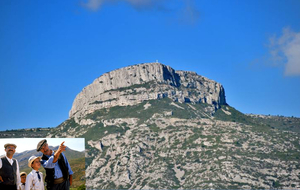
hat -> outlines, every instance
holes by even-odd
[[[37,152],[39,152],[42,148],[45,143],[47,143],[47,141],[48,140],[44,139],[40,141],[37,146]]]
[[[25,176],[27,176],[26,172],[21,172],[20,175],[21,176],[25,174]]]
[[[35,159],[41,159],[41,157],[31,156],[28,160],[28,165],[31,169],[31,165]]]
[[[8,143],[4,145],[5,150],[7,146],[14,146],[16,149],[17,146],[16,145],[11,143]]]

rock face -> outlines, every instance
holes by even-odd
[[[213,116],[204,108],[214,106],[207,104],[196,104],[175,102],[168,98],[153,100],[147,100],[139,104],[131,106],[121,106],[98,110],[80,119],[79,123],[75,122],[75,118],[69,119],[50,132],[48,137],[84,137],[86,141],[86,189],[300,189],[300,138],[299,133],[283,130],[273,129],[274,121],[251,117],[243,114],[228,105],[222,105],[221,109],[216,110]],[[300,118],[294,120],[294,126],[300,127]],[[289,124],[290,119],[282,125]]]
[[[157,63],[130,66],[104,74],[87,87],[77,96],[70,113],[70,118],[57,127],[43,132],[44,136],[51,138],[65,137],[78,138],[85,138],[85,150],[86,185],[87,189],[300,189],[300,118],[288,118],[276,116],[246,115],[226,104],[224,90],[220,84],[191,72],[177,71],[167,66]],[[0,137],[32,137],[38,130],[1,132]]]
[[[175,102],[203,103],[212,104],[217,110],[222,105],[226,104],[224,88],[218,83],[196,74],[195,72],[183,71],[176,71],[170,67],[159,63],[145,63],[118,69],[104,74],[98,78],[91,84],[84,88],[77,96],[74,101],[72,108],[69,113],[70,118],[74,117],[76,121],[86,115],[103,108],[108,108],[116,106],[130,106],[138,104],[146,100],[153,100],[167,97],[171,99]]]

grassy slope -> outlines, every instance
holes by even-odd
[[[291,131],[295,132],[300,133],[300,118],[291,117],[273,116],[264,118],[260,118],[252,117],[248,115],[246,115],[240,112],[234,108],[230,106],[223,106],[221,107],[223,108],[216,111],[215,115],[214,113],[215,119],[225,121],[229,121],[241,123],[249,125],[259,126],[263,128],[268,127],[273,129],[277,129],[285,131]],[[227,115],[222,109],[223,109],[230,112],[231,114],[232,115]]]

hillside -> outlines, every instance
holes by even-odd
[[[80,92],[75,99],[70,114],[70,118],[44,134],[48,137],[62,137],[85,138],[86,144],[85,162],[86,172],[86,186],[90,189],[203,189],[209,188],[220,189],[266,189],[277,188],[300,189],[300,183],[300,118],[272,116],[250,115],[243,114],[228,104],[225,98],[225,90],[221,84],[192,72],[184,71],[176,71],[170,67],[156,63],[150,63],[131,66],[119,69],[102,75]]]
[[[210,106],[203,104],[175,103],[166,97],[165,99],[146,101],[136,106],[118,107],[100,110],[88,115],[84,119],[95,123],[85,126],[76,124],[73,119],[68,120],[55,130],[50,135],[58,136],[64,131],[56,130],[62,127],[70,136],[86,137],[87,151],[86,159],[87,175],[87,186],[91,188],[129,188],[134,189],[147,188],[168,188],[183,188],[187,189],[194,188],[279,188],[294,188],[299,187],[300,168],[299,161],[300,155],[299,134],[294,132],[275,128],[257,121],[251,117],[243,114],[228,106],[224,106],[213,115],[208,111]],[[298,118],[298,128],[300,123]]]

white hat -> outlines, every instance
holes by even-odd
[[[27,173],[25,172],[21,172],[20,175],[21,177],[24,173],[26,177],[27,175]]]
[[[12,143],[8,143],[4,145],[5,150],[7,146],[14,146],[15,148],[18,147],[14,144]]]
[[[40,161],[41,157],[31,156],[28,161],[28,165],[31,169],[31,165],[35,159],[39,159]]]

